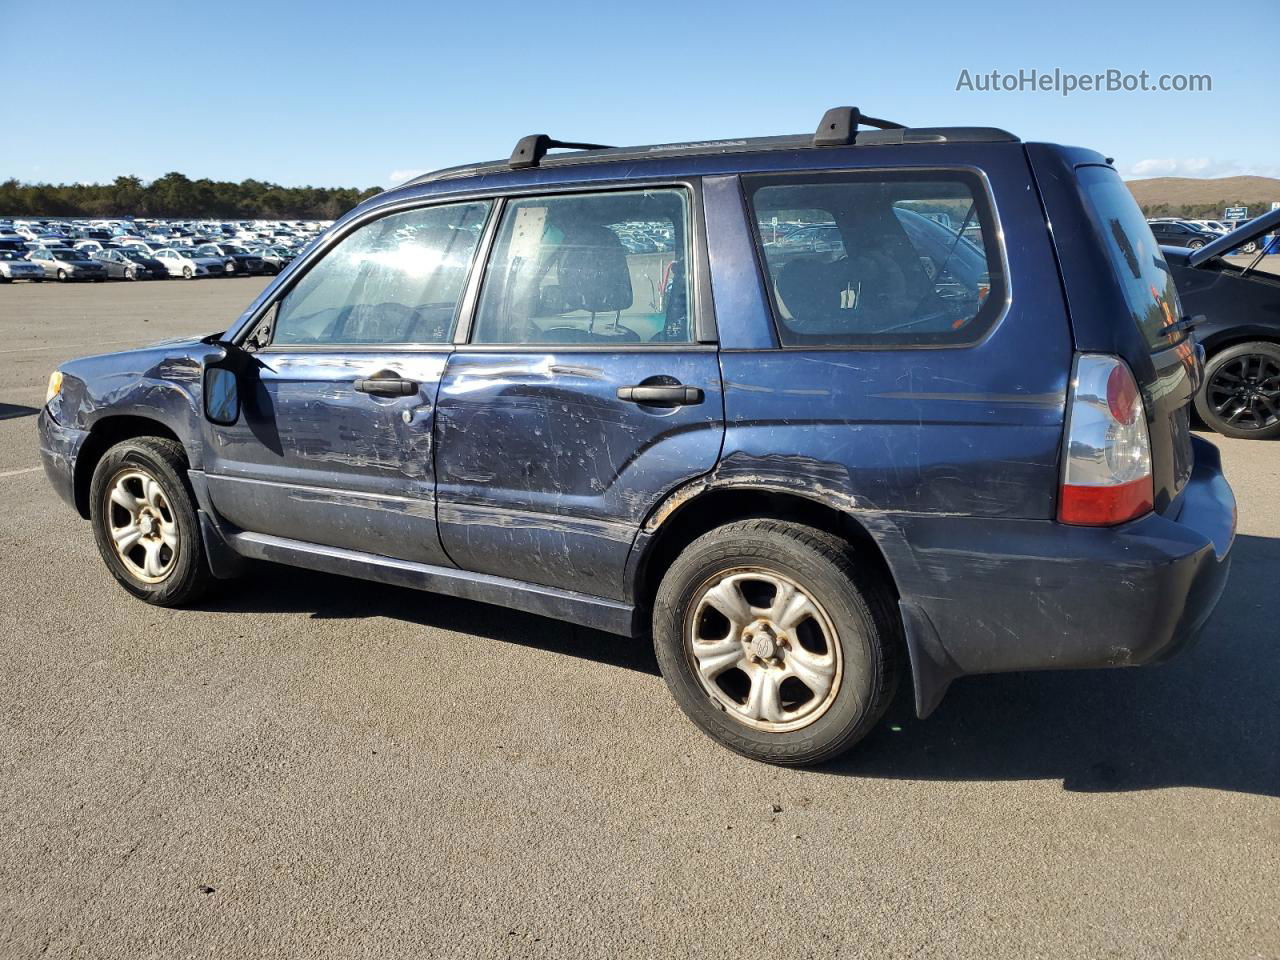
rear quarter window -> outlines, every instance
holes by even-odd
[[[1120,286],[1132,318],[1153,351],[1167,347],[1173,342],[1167,329],[1178,321],[1181,311],[1172,274],[1148,223],[1130,192],[1114,168],[1097,165],[1078,167],[1077,177],[1086,205]]]
[[[744,178],[780,342],[785,346],[914,346],[961,345],[979,340],[999,317],[1006,298],[994,213],[978,176],[962,171],[862,171],[835,173],[802,173]]]

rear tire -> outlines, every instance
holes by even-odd
[[[853,746],[875,726],[894,697],[902,662],[901,628],[891,592],[877,571],[858,562],[849,544],[834,536],[796,523],[762,518],[729,523],[698,538],[679,555],[663,577],[654,602],[653,633],[656,655],[666,683],[684,713],[710,737],[746,757],[780,765],[803,765],[829,760]]]
[[[149,604],[168,607],[189,603],[205,593],[212,581],[202,542],[194,495],[187,478],[187,461],[182,445],[170,439],[142,437],[118,443],[106,452],[95,469],[90,486],[90,515],[99,552],[111,573],[126,591]]]
[[[1265,440],[1280,438],[1280,344],[1260,341],[1234,345],[1213,355],[1206,364],[1203,383],[1195,398],[1196,409],[1202,421],[1212,430],[1230,438]]]

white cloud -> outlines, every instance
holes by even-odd
[[[391,186],[396,186],[425,173],[430,171],[426,169],[398,169],[390,172],[387,177],[386,183]]]
[[[1142,159],[1128,165],[1120,164],[1121,172],[1125,177],[1137,179],[1159,177],[1215,178],[1245,175],[1266,176],[1280,176],[1280,165],[1273,163],[1256,163],[1236,159],[1226,160],[1204,157],[1161,157]]]

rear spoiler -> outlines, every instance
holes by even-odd
[[[1280,226],[1280,207],[1246,223],[1232,232],[1221,237],[1198,249],[1191,252],[1188,258],[1189,265],[1195,267],[1263,236]]]

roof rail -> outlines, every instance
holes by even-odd
[[[849,145],[855,144],[859,123],[885,130],[892,129],[906,129],[904,124],[863,115],[857,107],[843,106],[829,109],[825,112],[813,138],[814,147]]]
[[[612,149],[605,145],[589,143],[562,141],[554,139],[545,134],[534,134],[523,137],[519,140],[511,156],[508,164],[511,169],[522,169],[539,166],[541,161],[551,148],[564,148],[580,150]]]

